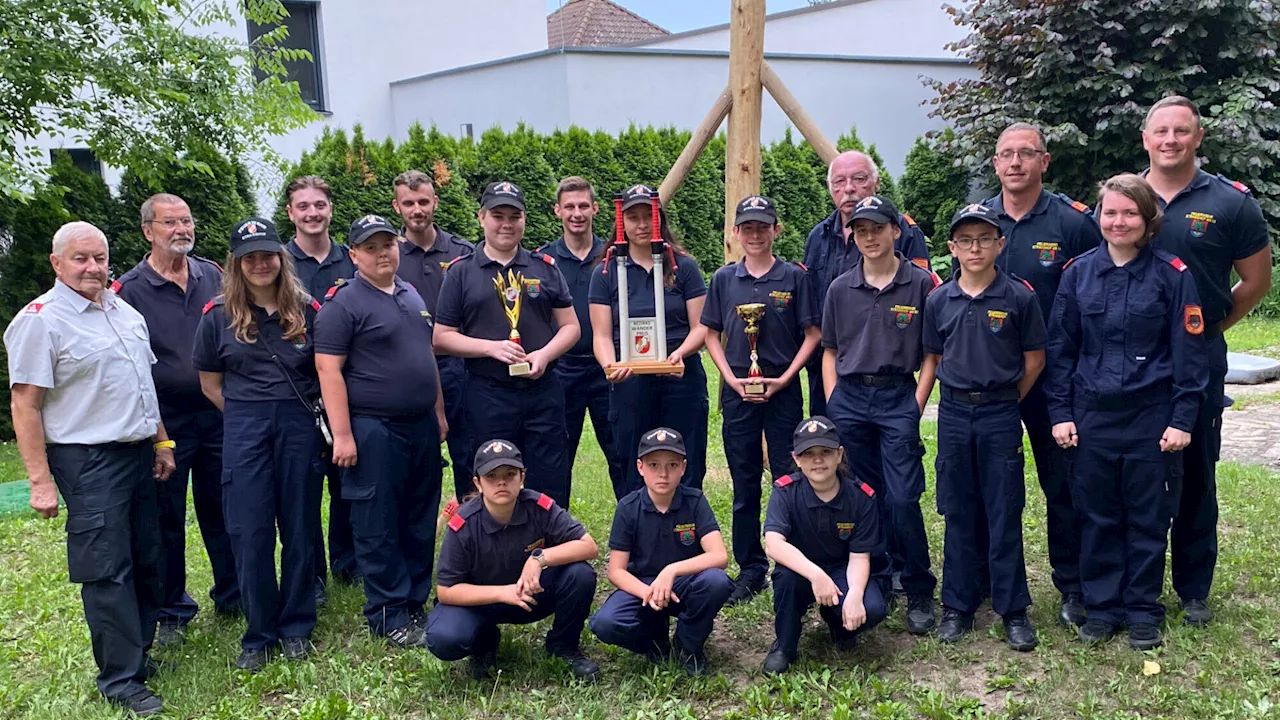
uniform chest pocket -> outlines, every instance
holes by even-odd
[[[67,348],[67,352],[71,359],[76,362],[87,361],[93,362],[97,360],[99,354],[111,347],[111,341],[105,337],[94,337],[89,339],[76,342]]]
[[[1168,311],[1167,301],[1155,296],[1138,294],[1131,298],[1127,306],[1126,319],[1126,336],[1130,352],[1138,359],[1144,359],[1158,350],[1166,330],[1165,318]]]

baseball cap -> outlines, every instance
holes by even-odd
[[[684,456],[686,452],[682,435],[677,431],[663,426],[647,432],[640,440],[637,457],[643,457],[655,451],[666,450]]]
[[[850,227],[856,219],[867,219],[879,224],[890,224],[895,225],[899,223],[899,212],[894,203],[888,198],[881,196],[869,196],[857,204],[848,224]]]
[[[524,195],[521,189],[513,183],[505,181],[491,183],[486,187],[481,200],[481,208],[487,210],[502,206],[514,207],[522,211],[525,211]]]
[[[735,226],[752,221],[761,222],[771,225],[777,224],[777,214],[775,204],[767,197],[753,195],[746,198],[738,204],[735,214]]]
[[[348,237],[348,245],[354,247],[382,233],[388,233],[394,236],[399,236],[400,232],[385,219],[376,215],[367,215],[352,223]]]
[[[269,220],[255,217],[244,220],[233,228],[230,233],[229,246],[235,257],[241,257],[255,251],[280,252],[283,247],[273,223]]]
[[[625,190],[622,194],[622,210],[625,211],[633,207],[640,205],[651,205],[652,199],[658,195],[657,191],[652,187],[642,184],[637,184]]]
[[[813,447],[822,447],[837,449],[841,446],[834,423],[825,416],[814,416],[801,422],[797,427],[793,435],[793,452],[798,455]]]
[[[483,443],[475,455],[473,467],[475,475],[482,476],[501,466],[510,466],[521,469],[525,468],[520,450],[511,443],[500,439],[495,439]]]
[[[954,234],[956,227],[965,221],[978,221],[986,223],[1001,231],[998,214],[994,209],[975,203],[961,208],[954,213],[950,222],[950,233]]]

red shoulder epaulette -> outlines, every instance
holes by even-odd
[[[1178,257],[1174,256],[1168,261],[1172,266],[1180,272],[1185,272],[1189,267]]]
[[[317,312],[321,310],[321,304],[313,298],[310,298],[310,303],[313,310],[317,311]]]
[[[119,280],[117,280],[112,282],[110,289],[113,293],[118,293],[122,286]]]
[[[1034,294],[1035,292],[1034,288],[1027,280],[1019,278],[1020,282],[1029,290]]]
[[[334,284],[326,293],[326,301],[332,299],[338,290],[341,285]]]
[[[908,214],[904,212],[902,216],[909,226],[916,227],[917,225],[916,221]]]
[[[211,260],[209,262],[213,264],[219,271],[220,272],[225,274],[225,270],[216,262]]]
[[[930,263],[928,259],[924,258],[912,258],[911,262],[922,269],[929,270],[931,269]]]
[[[1071,207],[1081,213],[1086,213],[1090,210],[1089,206],[1079,201],[1072,201]]]
[[[215,300],[210,300],[204,307],[201,314],[207,314],[215,305]]]
[[[1063,269],[1064,271],[1075,261],[1076,257],[1072,257],[1063,265]]]
[[[538,506],[545,510],[550,510],[554,504],[554,500],[549,496],[545,494],[541,494],[536,502]]]
[[[780,488],[785,487],[793,483],[794,481],[793,477],[789,474],[777,479],[774,483],[775,487],[779,487]]]
[[[875,491],[868,484],[864,482],[860,482],[861,490],[868,496],[874,498],[875,496]]]
[[[803,271],[808,272],[808,268],[801,262],[797,261],[795,264],[800,267]]]
[[[448,527],[455,532],[459,532],[465,524],[465,519],[459,514],[455,513],[448,523]]]
[[[549,255],[542,253],[538,253],[541,259],[548,265],[555,266],[556,262],[554,258]]]
[[[934,290],[942,284],[942,280],[936,273],[931,271],[930,273],[934,283]]]
[[[25,312],[29,314],[35,314],[39,313],[44,304],[33,302],[26,306]]]
[[[1241,192],[1246,193],[1250,192],[1250,188],[1246,185],[1241,182],[1237,181],[1232,181],[1231,183],[1232,187]]]

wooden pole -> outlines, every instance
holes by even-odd
[[[732,105],[732,95],[730,88],[726,86],[701,123],[695,131],[659,187],[659,197],[665,207],[687,178],[691,168],[714,136],[729,113]]]
[[[812,117],[806,112],[795,97],[785,85],[767,61],[762,61],[760,75],[763,86],[769,93],[808,143],[814,149],[825,164],[830,165],[838,153],[836,146],[828,140]]]
[[[744,198],[760,192],[761,170],[760,144],[762,104],[761,67],[763,61],[766,0],[731,0],[729,88],[732,94],[732,106],[729,116],[726,152],[724,249],[726,262],[737,262],[741,253],[732,239],[734,212],[738,203]]]

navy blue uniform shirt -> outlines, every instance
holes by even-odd
[[[836,369],[839,375],[907,375],[919,370],[923,359],[922,340],[926,299],[940,283],[933,271],[923,269],[898,254],[899,268],[891,282],[881,291],[866,282],[863,263],[859,262],[854,268],[834,281],[828,293],[822,320],[822,348],[837,349]]]
[[[1071,259],[1098,246],[1103,240],[1089,207],[1063,196],[1043,191],[1034,207],[1017,222],[1004,213],[1003,193],[981,203],[998,211],[1002,234],[1006,239],[1005,247],[997,260],[997,267],[1029,282],[1035,291],[1041,306],[1042,316],[1048,318],[1065,264]]]
[[[520,343],[526,353],[542,349],[554,336],[559,329],[554,320],[553,309],[572,307],[572,299],[565,285],[564,277],[556,267],[554,259],[541,253],[532,253],[521,247],[508,265],[504,266],[484,254],[482,241],[474,254],[454,261],[446,274],[440,295],[436,322],[457,329],[466,336],[489,340],[507,340],[511,329],[493,280],[501,272],[505,278],[511,270],[523,275],[524,289],[520,316],[517,328],[521,337]],[[465,359],[468,372],[503,382],[509,382],[511,378],[507,364],[487,357]]]
[[[295,238],[285,246],[294,260],[295,270],[299,280],[310,295],[321,303],[325,302],[329,290],[336,285],[349,280],[354,277],[356,271],[347,247],[330,240],[330,252],[323,261],[318,261],[308,255],[299,247]]]
[[[1160,230],[1153,240],[1153,245],[1180,258],[1190,267],[1202,303],[1207,330],[1212,333],[1220,332],[1216,326],[1230,314],[1233,306],[1230,290],[1232,286],[1231,273],[1234,262],[1248,257],[1270,246],[1268,227],[1259,204],[1246,186],[1200,170],[1187,187],[1167,204],[1161,200],[1164,216]]]
[[[722,267],[713,275],[701,319],[702,324],[717,333],[725,333],[722,343],[730,367],[745,369],[750,366],[750,345],[744,331],[747,326],[736,310],[739,305],[758,303],[766,305],[764,316],[756,325],[760,329],[757,342],[758,363],[784,372],[794,359],[804,341],[804,330],[819,323],[806,272],[798,265],[775,258],[772,266],[763,276],[756,278],[748,272],[744,261]]]
[[[719,525],[706,498],[701,491],[678,484],[670,506],[665,514],[657,509],[645,486],[630,493],[617,503],[609,540],[609,549],[630,553],[627,568],[628,572],[639,578],[655,577],[667,566],[702,554],[701,540],[708,534],[719,531]]]
[[[862,258],[851,234],[846,243],[843,224],[838,208],[834,213],[812,229],[806,241],[803,263],[808,270],[814,293],[815,306],[820,314],[825,304],[825,297],[833,281],[838,277],[849,270]],[[903,214],[899,222],[901,234],[895,245],[895,251],[919,265],[929,267],[929,249],[923,233],[910,217]]]
[[[825,570],[847,566],[849,554],[876,553],[879,543],[879,520],[877,507],[870,487],[852,479],[842,478],[836,496],[828,503],[818,497],[802,473],[794,473],[775,481],[766,513],[763,531],[781,534],[809,560]]]
[[[1023,353],[1044,349],[1046,345],[1046,329],[1039,303],[1031,286],[1004,271],[997,271],[997,276],[980,295],[971,298],[961,290],[956,279],[939,286],[927,299],[922,340],[925,353],[942,355],[937,375],[941,385],[963,392],[1000,390],[1015,386],[1025,374]]]
[[[348,397],[349,412],[354,415],[397,418],[418,416],[433,411],[438,390],[438,377],[432,349],[432,321],[421,296],[407,283],[396,278],[394,294],[385,293],[357,274],[353,280],[330,289],[329,298],[316,320],[315,353],[346,357],[343,371]]]
[[[257,322],[258,335],[254,343],[239,342],[230,324],[230,316],[226,309],[223,296],[219,296],[206,305],[194,343],[193,359],[196,370],[223,374],[223,397],[236,401],[299,401],[288,381],[308,400],[314,400],[320,393],[314,359],[313,330],[319,303],[309,297],[304,308],[305,332],[294,340],[285,340],[278,314],[269,315],[261,307],[251,306]],[[274,355],[279,361],[279,365],[272,359]]]
[[[403,240],[399,242],[400,260],[397,275],[416,289],[422,297],[430,313],[435,317],[440,291],[449,264],[457,258],[475,253],[475,245],[435,226],[436,238],[431,249],[426,251],[409,241]]]
[[[1193,279],[1184,262],[1170,254],[1147,247],[1123,267],[1116,267],[1105,245],[1078,257],[1064,273],[1050,320],[1046,375],[1049,415],[1054,424],[1072,421],[1073,398],[1078,401],[1121,400],[1134,392],[1157,398],[1161,393],[1171,396],[1173,407],[1171,426],[1189,432],[1195,427],[1208,379],[1207,351],[1204,336],[1205,328]]]
[[[665,321],[668,353],[672,352],[682,344],[690,332],[690,322],[686,302],[707,295],[706,285],[696,261],[690,255],[677,255],[673,286],[665,286]],[[593,271],[589,294],[590,304],[610,305],[612,309],[615,352],[619,352],[621,332],[618,302],[617,263],[615,258],[608,262],[607,274],[604,261]],[[654,286],[653,273],[646,271],[628,258],[628,311],[631,318],[655,317]]]
[[[534,550],[549,548],[580,539],[587,534],[583,526],[548,496],[523,488],[518,497],[510,521],[505,525],[499,524],[486,509],[482,498],[476,497],[464,504],[449,522],[436,566],[436,584],[447,587],[463,584],[494,586],[514,584],[519,578],[523,567]]]
[[[563,237],[542,247],[538,251],[553,257],[566,282],[566,286],[572,297],[572,301],[581,329],[581,334],[578,340],[566,354],[583,357],[593,357],[593,345],[589,309],[589,294],[592,272],[598,260],[605,251],[606,241],[594,235],[592,248],[584,259],[579,259],[567,246]]]
[[[176,284],[165,279],[148,264],[149,252],[141,262],[112,284],[112,290],[144,317],[149,331],[151,348],[157,360],[151,367],[162,417],[213,408],[200,389],[198,373],[192,362],[192,347],[204,306],[221,292],[222,270],[215,263],[196,257],[187,257],[188,279],[185,292]]]

